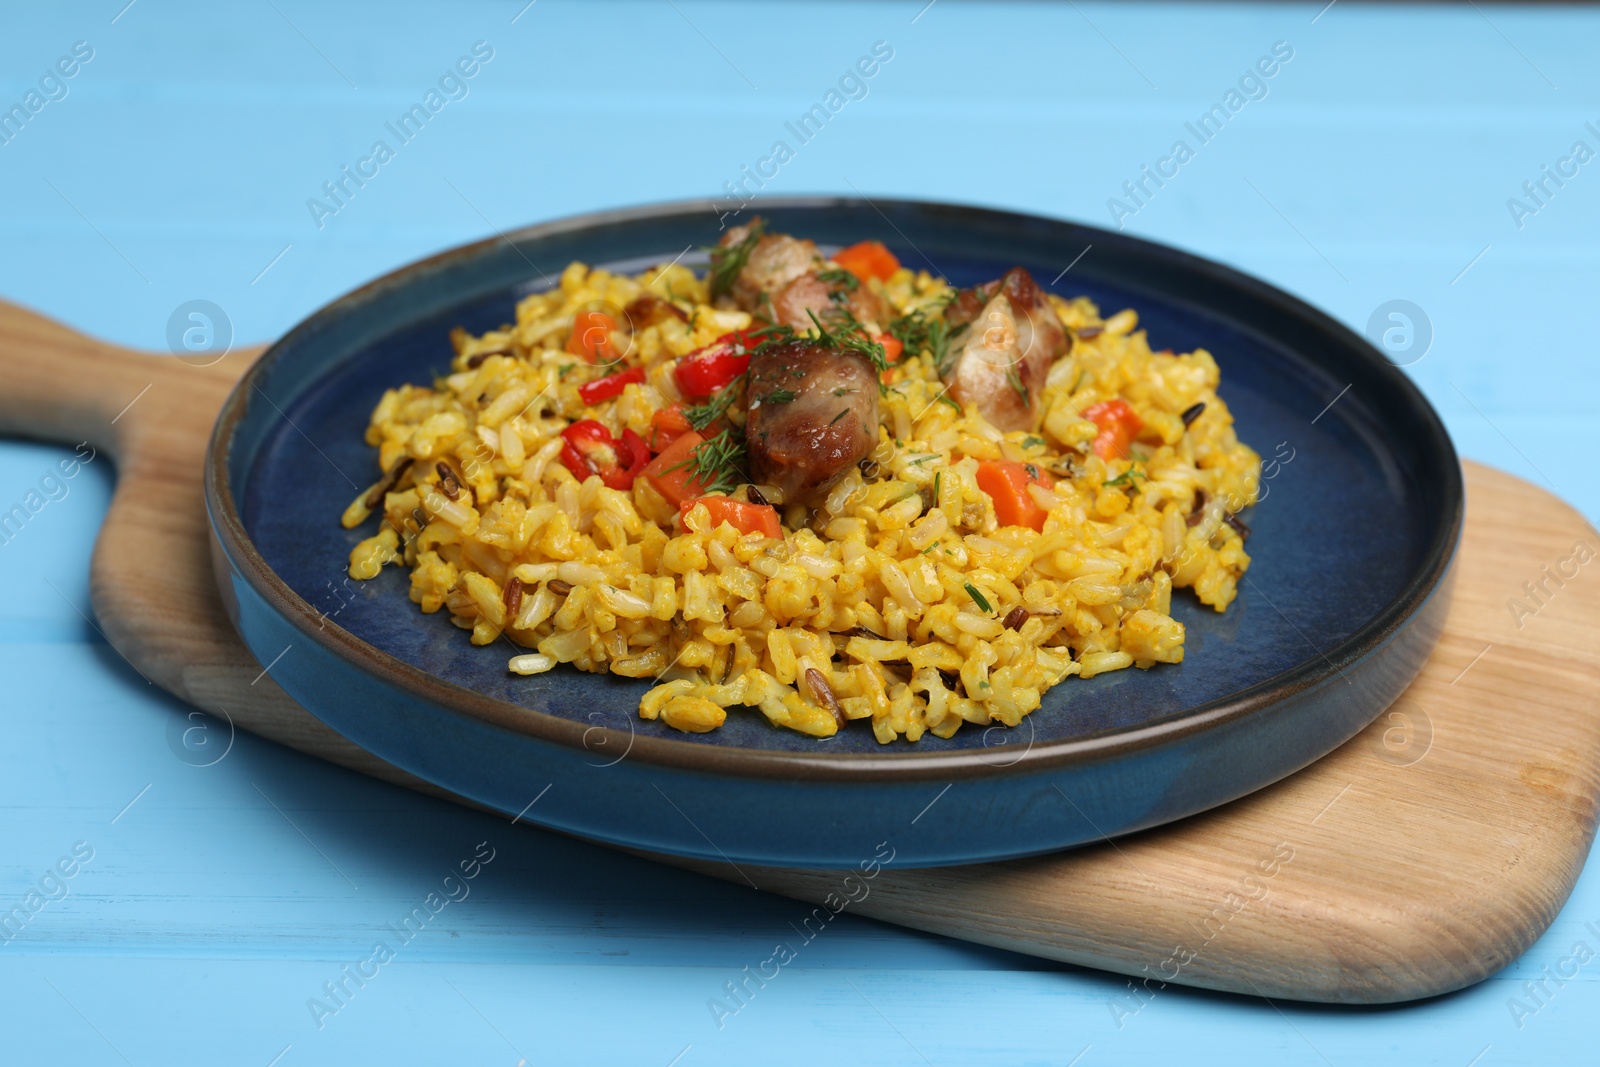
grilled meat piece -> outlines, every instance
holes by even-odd
[[[881,326],[890,318],[888,305],[864,284],[825,278],[825,262],[814,242],[782,234],[762,233],[756,240],[735,279],[730,293],[739,308],[757,317],[803,331],[813,329],[812,314],[827,327],[840,318],[841,309],[847,310],[860,322]],[[735,248],[745,242],[759,219],[746,226],[732,227],[719,242],[721,248]]]
[[[823,261],[814,242],[782,234],[762,233],[757,239],[734,279],[731,294],[738,307],[752,314],[766,315],[764,297],[771,299],[794,279],[821,269]],[[719,247],[725,249],[736,248],[748,240],[752,231],[760,222],[758,217],[750,225],[731,227],[719,242]]]
[[[864,284],[858,282],[853,286],[812,272],[797,277],[784,286],[772,299],[772,309],[778,324],[788,325],[802,331],[813,329],[812,315],[826,327],[831,328],[843,317],[840,313],[844,309],[857,321],[879,329],[891,317],[886,302]]]
[[[746,386],[746,438],[752,481],[781,488],[785,503],[815,503],[852,467],[871,452],[878,442],[878,373],[870,359],[861,353],[801,337],[770,346],[753,357]]]
[[[1025,268],[1015,267],[998,280],[961,292],[946,310],[945,320],[955,334],[944,376],[952,396],[960,402],[974,404],[986,420],[1002,431],[1035,429],[1042,414],[1040,399],[1051,364],[1070,349],[1070,339],[1039,286]]]

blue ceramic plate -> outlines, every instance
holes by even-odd
[[[245,641],[286,691],[335,730],[403,769],[506,814],[605,842],[717,860],[799,866],[856,866],[888,841],[899,865],[953,865],[1057,850],[1181,818],[1263,787],[1320,757],[1364,727],[1406,687],[1429,653],[1443,621],[1464,499],[1458,460],[1437,416],[1406,377],[1354,333],[1293,297],[1226,267],[1116,233],[1036,217],[942,204],[813,198],[760,203],[773,228],[835,245],[880,238],[906,263],[972,285],[1020,263],[1061,293],[1089,295],[1106,311],[1135,307],[1154,347],[1214,352],[1239,433],[1267,459],[1265,499],[1249,515],[1253,564],[1234,604],[1220,616],[1179,592],[1173,612],[1188,628],[1185,663],[1065,682],[1017,729],[965,727],[952,738],[879,746],[864,727],[821,741],[770,726],[754,709],[733,709],[724,729],[690,736],[636,716],[647,683],[562,669],[528,679],[507,673],[505,649],[477,649],[441,614],[425,617],[406,596],[407,576],[395,567],[368,584],[344,580],[349,548],[372,530],[344,531],[337,518],[377,469],[362,430],[384,389],[446,370],[454,325],[477,332],[511,320],[518,296],[549,285],[571,259],[628,271],[681,256],[692,264],[718,235],[717,216],[701,204],[630,209],[544,224],[438,255],[384,277],[320,310],[269,349],[241,381],[222,411],[208,454],[206,490],[219,583]]]

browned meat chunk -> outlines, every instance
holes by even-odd
[[[946,310],[945,319],[953,332],[965,326],[952,340],[945,378],[952,396],[963,404],[973,403],[985,419],[1001,431],[1032,430],[1041,419],[1041,396],[1051,364],[1068,351],[1070,339],[1044,294],[1026,269],[1017,266],[995,281],[962,292]]]
[[[840,270],[836,272],[808,273],[792,280],[772,298],[772,308],[778,324],[791,326],[802,331],[813,329],[812,315],[826,327],[832,328],[842,317],[840,311],[845,310],[857,321],[877,329],[889,319],[887,304],[878,296],[846,272]]]
[[[774,345],[752,357],[746,388],[746,435],[752,482],[780,488],[785,503],[814,503],[853,466],[868,455],[878,443],[878,373],[871,360],[862,353],[800,338]]]
[[[843,317],[840,312],[846,310],[859,322],[880,326],[889,320],[889,308],[878,295],[842,270],[825,270],[825,263],[813,241],[759,231],[759,219],[749,225],[730,228],[719,244],[719,249],[744,257],[727,290],[739,308],[760,318],[803,331],[813,329],[812,314],[827,327]]]
[[[752,314],[765,314],[764,305],[781,289],[796,278],[821,268],[823,262],[814,242],[785,235],[760,232],[761,220],[755,219],[750,225],[730,228],[719,243],[719,249],[744,256],[743,263],[733,262],[739,268],[733,278],[730,293],[740,308]],[[760,233],[745,252],[739,252],[750,240],[753,233]]]

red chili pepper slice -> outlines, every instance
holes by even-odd
[[[747,330],[724,335],[712,343],[681,358],[674,368],[674,377],[681,393],[688,399],[705,399],[744,373],[750,361],[750,350],[757,343],[750,338]]]
[[[595,420],[581,420],[570,425],[563,431],[562,462],[580,482],[596,474],[607,487],[626,491],[650,461],[650,453],[642,437],[630,429],[624,429],[621,440],[615,439],[604,425]]]
[[[578,393],[585,404],[593,405],[620,395],[628,383],[643,383],[647,375],[641,366],[602,377],[579,386]]]

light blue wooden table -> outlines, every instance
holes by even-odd
[[[1596,293],[1600,290],[1600,165],[1600,117],[1600,15],[1592,10],[1329,5],[1175,6],[888,4],[535,3],[337,5],[278,0],[223,4],[102,0],[77,5],[8,5],[0,15],[0,105],[24,107],[0,132],[0,295],[119,342],[162,349],[173,309],[194,298],[220,304],[240,341],[268,340],[338,293],[418,255],[521,223],[639,201],[718,197],[750,167],[771,194],[860,191],[987,203],[1123,227],[1241,266],[1304,296],[1359,329],[1385,301],[1407,299],[1424,310],[1432,344],[1408,369],[1442,412],[1463,453],[1551,486],[1592,518],[1598,513]],[[1107,1064],[1179,1057],[1189,1063],[1593,1063],[1600,962],[1512,1008],[1579,940],[1600,951],[1600,880],[1592,868],[1549,933],[1505,973],[1457,996],[1387,1011],[1334,1011],[1170,989],[1120,1026],[1110,1006],[1124,980],[845,917],[719,1029],[706,1002],[788,933],[798,905],[634,860],[374,783],[245,735],[213,766],[184,763],[171,740],[182,709],[131,671],[87,623],[87,559],[113,483],[110,464],[95,462],[0,552],[0,678],[0,913],[39,891],[50,898],[0,950],[0,1064],[712,1064]],[[493,852],[462,900],[451,902],[380,967],[362,962],[461,860]],[[879,42],[893,54],[804,144],[787,129]],[[0,443],[0,506],[19,500],[67,449]],[[427,124],[405,144],[385,132],[482,41],[472,77],[446,81]],[[394,154],[336,204],[321,187],[370,157],[380,138]],[[1146,166],[1170,176],[1130,197]],[[1204,139],[1187,127],[1222,103]],[[1278,47],[1272,77],[1245,78]],[[769,161],[779,139],[794,158]]]

